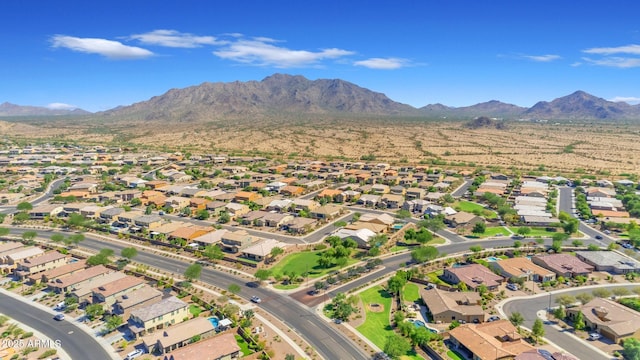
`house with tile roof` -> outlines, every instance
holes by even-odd
[[[464,354],[469,358],[476,359],[512,359],[524,352],[534,349],[533,346],[529,345],[519,333],[515,326],[511,324],[507,319],[479,324],[466,324],[459,326],[454,329],[449,331],[450,339],[456,349]]]
[[[496,270],[504,277],[508,279],[513,278],[523,278],[527,281],[547,282],[556,279],[556,274],[552,271],[544,268],[535,264],[527,258],[521,257],[514,257],[516,258],[504,259],[489,263],[489,267]]]
[[[561,276],[567,278],[572,278],[576,276],[588,276],[594,269],[594,267],[582,261],[575,256],[569,254],[561,253],[559,254],[555,254],[537,255],[531,258],[531,261],[535,264],[552,271],[556,273],[557,276]]]
[[[476,291],[480,285],[484,285],[490,291],[497,289],[500,284],[506,280],[501,276],[497,275],[485,266],[478,264],[471,264],[462,266],[445,268],[442,277],[447,282],[453,284],[457,284],[461,282],[465,283],[468,289]]]
[[[179,349],[164,355],[163,360],[190,360],[194,359],[203,360],[238,360],[242,356],[242,352],[235,339],[232,333],[227,332],[221,335],[213,337]]]
[[[599,298],[595,298],[586,304],[573,308],[567,308],[566,311],[568,319],[575,319],[578,312],[582,313],[585,324],[591,331],[596,332],[616,343],[623,339],[640,335],[640,313],[634,310],[609,299]]]
[[[485,315],[481,305],[481,298],[479,294],[475,292],[452,292],[441,290],[435,287],[428,289],[420,289],[421,298],[431,314],[434,322],[450,323],[454,321],[477,322],[485,322]]]
[[[183,319],[189,316],[189,305],[183,301],[174,296],[170,296],[155,303],[142,307],[136,309],[131,312],[127,322],[130,332],[135,336],[143,335],[175,324],[181,323]]]

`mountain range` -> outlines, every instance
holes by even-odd
[[[58,116],[81,115],[92,114],[89,112],[78,108],[72,109],[56,109],[44,107],[32,106],[25,106],[13,104],[8,102],[0,103],[0,116],[4,117],[23,116]]]
[[[206,82],[199,85],[180,89],[172,89],[163,94],[144,101],[92,114],[88,118],[152,122],[171,122],[175,121],[198,122],[238,118],[274,117],[284,114],[308,115],[389,116],[466,119],[484,116],[508,119],[546,119],[565,120],[574,119],[623,120],[640,119],[640,105],[631,105],[621,102],[613,102],[579,91],[549,102],[541,101],[530,108],[526,108],[494,100],[465,107],[449,107],[438,103],[417,108],[391,100],[385,95],[339,79],[329,79],[309,80],[299,75],[274,74],[260,81],[217,83]],[[80,109],[70,111],[18,105],[5,103],[0,106],[0,116],[73,115],[89,113]]]

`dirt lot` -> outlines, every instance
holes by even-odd
[[[636,172],[640,161],[640,154],[636,150],[640,125],[593,123],[564,123],[560,124],[544,123],[510,122],[505,130],[483,128],[474,130],[466,129],[461,122],[445,121],[437,122],[429,121],[371,120],[336,120],[319,119],[313,120],[278,122],[234,123],[214,122],[207,124],[179,123],[162,126],[147,124],[110,125],[92,124],[69,125],[56,122],[33,125],[0,122],[0,129],[3,133],[24,138],[63,138],[103,144],[113,141],[149,145],[159,148],[179,148],[184,151],[201,152],[253,152],[257,154],[275,154],[286,158],[315,158],[338,157],[354,160],[372,153],[378,161],[405,161],[411,163],[427,162],[436,158],[451,163],[470,165],[493,165],[505,169],[543,170],[566,173],[574,171],[592,173],[615,174]]]

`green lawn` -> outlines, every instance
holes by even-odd
[[[443,270],[438,270],[427,274],[427,276],[429,280],[429,282],[436,284],[445,284],[445,282],[440,279],[439,276],[443,274]]]
[[[285,257],[271,269],[273,274],[279,274],[283,275],[292,271],[299,275],[309,271],[309,277],[314,278],[320,277],[330,272],[339,269],[335,266],[328,268],[323,268],[318,265],[318,261],[321,251],[302,251],[304,252],[294,253]],[[356,263],[358,260],[349,257],[346,266]]]
[[[402,294],[404,302],[405,301],[410,302],[414,302],[420,299],[420,296],[419,291],[420,287],[416,284],[412,283],[407,283],[404,288]]]
[[[480,234],[474,234],[466,236],[468,238],[481,238],[494,237],[499,235],[507,237],[511,235],[507,228],[500,226],[496,227],[487,227],[484,233]]]
[[[384,348],[387,337],[393,333],[390,323],[389,315],[392,298],[381,286],[376,286],[363,292],[359,295],[364,305],[375,303],[381,304],[385,310],[381,312],[371,312],[366,309],[366,321],[356,329],[380,348]],[[421,356],[417,355],[414,350],[411,350],[399,358],[403,360],[424,360]]]
[[[384,307],[384,311],[380,312],[371,312],[367,309],[365,314],[366,318],[365,322],[356,329],[380,348],[384,348],[385,343],[388,336],[393,334],[389,317],[392,298],[381,286],[375,286],[363,292],[359,295],[366,309],[368,304],[377,303]]]
[[[252,354],[253,352],[250,348],[249,350],[248,343],[239,335],[235,335],[235,338],[237,343],[240,348],[242,353],[243,353],[243,356],[246,356]]]
[[[460,201],[453,204],[452,207],[457,210],[463,211],[480,215],[488,219],[494,219],[498,216],[494,211],[486,209],[484,206],[473,202],[465,201]]]
[[[531,232],[526,235],[526,237],[551,237],[558,232],[551,231],[547,231],[545,227],[530,227],[531,231]],[[511,227],[509,228],[514,234],[518,234],[518,228],[520,227]]]
[[[199,316],[203,309],[196,305],[190,305],[189,308],[189,312],[195,316],[195,317]]]
[[[460,356],[457,352],[450,350],[447,353],[448,357],[453,360],[461,360],[465,359],[464,357]]]

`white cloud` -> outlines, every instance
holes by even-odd
[[[548,54],[544,55],[523,55],[524,58],[534,61],[539,62],[549,62],[561,59],[562,57],[558,55]]]
[[[111,59],[123,60],[130,59],[137,59],[146,58],[154,55],[151,51],[137,47],[128,46],[116,41],[97,38],[81,38],[62,35],[54,35],[51,40],[53,48],[67,48],[73,51],[85,53],[101,55]]]
[[[188,33],[184,33],[174,30],[166,30],[161,29],[142,34],[137,34],[130,36],[131,39],[135,39],[145,44],[152,45],[156,45],[175,48],[193,48],[200,47],[203,45],[218,45],[224,43],[217,40],[219,39],[212,36],[199,36]]]
[[[315,65],[322,60],[329,59],[335,59],[354,54],[354,52],[335,48],[325,49],[316,52],[304,50],[294,50],[274,45],[277,41],[272,39],[262,37],[251,39],[239,39],[226,45],[219,50],[213,52],[213,54],[221,58],[247,64],[262,66],[272,66],[280,68],[302,67]]]
[[[55,110],[70,110],[77,109],[77,106],[63,103],[51,103],[45,106],[47,107],[47,108]]]
[[[372,69],[382,69],[386,70],[402,68],[408,65],[409,61],[405,59],[397,58],[372,58],[368,59],[354,62],[354,65],[366,67]]]
[[[631,45],[622,46],[618,47],[608,47],[592,48],[583,50],[584,53],[595,54],[607,55],[616,54],[627,54],[640,55],[640,45],[631,44]]]
[[[625,102],[631,104],[636,104],[640,103],[640,97],[627,97],[617,96],[613,98],[608,101],[617,102]]]
[[[625,68],[629,68],[640,67],[640,58],[620,57],[606,57],[599,59],[583,58],[584,61],[589,63],[595,65],[610,67]]]

